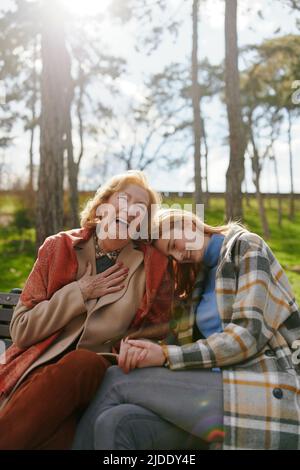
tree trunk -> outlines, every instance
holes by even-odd
[[[226,175],[226,216],[227,220],[234,219],[243,219],[242,198],[242,183],[244,179],[244,160],[245,146],[243,132],[243,128],[240,99],[240,85],[238,65],[238,49],[237,26],[237,0],[226,0],[225,5],[225,73],[226,99],[229,127],[230,159],[228,169]]]
[[[265,209],[264,204],[264,200],[260,188],[260,183],[261,167],[259,155],[257,148],[255,143],[253,134],[251,129],[251,140],[253,151],[252,159],[251,161],[252,165],[253,177],[253,182],[255,186],[256,190],[256,196],[258,207],[260,219],[263,231],[264,238],[268,239],[270,236],[270,230]],[[250,125],[252,126],[252,122]]]
[[[31,193],[33,193],[33,185],[34,173],[33,154],[33,148],[35,131],[35,127],[33,125],[32,128],[30,130],[30,138],[29,157],[29,175],[28,188]]]
[[[36,238],[37,246],[41,245],[47,236],[54,234],[63,229],[63,194],[64,164],[63,159],[65,142],[64,142],[67,100],[66,84],[67,74],[68,53],[66,49],[63,20],[57,0],[48,1],[44,0],[43,4],[42,27],[42,38],[41,42],[42,54],[41,103],[40,159],[37,205]]]
[[[270,230],[264,205],[264,200],[260,190],[260,173],[256,174],[255,173],[254,185],[255,183],[256,191],[256,195],[259,212],[261,222],[263,231],[263,235],[265,239],[269,239],[270,237]]]
[[[79,226],[78,206],[79,206],[78,184],[78,177],[79,165],[74,159],[74,153],[72,135],[72,115],[71,113],[72,103],[74,96],[74,87],[71,76],[71,64],[68,56],[67,67],[68,71],[66,79],[68,86],[68,100],[66,112],[66,143],[67,157],[68,179],[69,212],[68,223],[72,227],[74,228]],[[83,136],[82,135],[82,124],[80,120],[80,126],[79,130],[80,134],[81,149],[80,160],[83,152],[82,143]],[[81,105],[81,103],[77,103],[77,112]],[[81,101],[81,93],[78,100]]]
[[[245,197],[246,203],[247,208],[250,208],[251,206],[250,200],[250,196],[248,190],[247,179],[245,176],[244,180],[245,190],[245,195],[244,193]]]
[[[37,39],[36,37],[34,42],[33,65],[33,85],[31,104],[31,116],[32,124],[30,130],[30,136],[29,159],[29,176],[28,187],[29,191],[33,194],[34,190],[34,172],[33,151],[34,139],[35,135],[36,123],[36,117],[37,95],[37,79],[36,62],[38,54],[37,51],[38,46],[37,43]]]
[[[288,110],[288,136],[289,154],[289,158],[290,180],[290,188],[291,186],[290,197],[289,218],[290,220],[294,220],[295,216],[295,207],[294,192],[293,171],[293,160],[292,139],[292,125],[291,112],[292,111]]]
[[[67,121],[67,129],[66,133],[67,137],[67,147],[68,169],[69,199],[70,217],[69,222],[72,227],[76,227],[79,226],[79,218],[78,211],[79,207],[78,178],[79,170],[84,151],[84,143],[83,134],[84,132],[82,114],[82,105],[84,90],[84,81],[85,79],[83,70],[80,66],[79,73],[79,93],[76,104],[76,109],[79,126],[79,131],[80,147],[78,159],[75,162],[72,138],[72,128],[71,107],[74,96],[74,88],[73,83],[70,82],[69,107],[69,113]]]
[[[69,217],[68,222],[72,228],[79,227],[78,205],[79,207],[78,182],[78,165],[74,160],[74,156],[72,136],[72,131],[71,108],[69,114],[66,121],[66,141],[67,157],[68,179],[69,203]]]
[[[277,160],[274,154],[271,160],[272,160],[274,164],[274,170],[276,182],[277,202],[278,225],[281,229],[282,225],[282,200],[280,192],[280,188],[278,170]]]
[[[206,132],[204,120],[205,119],[201,118],[201,124],[202,134],[201,138],[203,142],[204,146],[204,151],[205,171],[205,204],[206,208],[209,208],[210,202],[209,194],[208,173],[208,148]]]
[[[192,22],[193,26],[192,43],[192,96],[193,118],[194,148],[194,173],[195,193],[194,198],[195,204],[202,204],[202,186],[201,163],[201,127],[200,104],[200,98],[198,78],[198,18],[199,0],[193,0],[192,11]]]

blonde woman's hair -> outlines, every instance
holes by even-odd
[[[155,216],[153,235],[153,244],[155,240],[162,237],[162,231],[167,227],[171,230],[178,225],[182,227],[183,220],[188,220],[190,221],[205,234],[213,235],[214,234],[221,234],[226,235],[233,226],[240,225],[236,222],[229,222],[228,224],[216,226],[212,226],[205,223],[194,213],[181,209],[169,209],[161,209]],[[176,298],[183,299],[187,298],[191,295],[200,266],[198,263],[179,263],[172,259],[171,264],[171,268],[174,282],[175,296]]]
[[[98,189],[94,197],[87,202],[80,215],[80,223],[82,228],[94,228],[99,221],[98,217],[96,216],[96,212],[99,205],[106,203],[110,196],[119,191],[121,191],[130,184],[136,185],[146,190],[149,196],[148,217],[148,222],[149,232],[151,229],[151,223],[152,217],[151,204],[161,205],[161,197],[155,190],[151,188],[145,175],[142,171],[134,170],[130,170],[128,171],[114,176]]]

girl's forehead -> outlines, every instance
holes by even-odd
[[[188,219],[183,219],[174,220],[170,219],[166,218],[168,219],[161,220],[159,224],[161,229],[167,230],[170,232],[178,231],[179,232],[183,230],[187,227],[191,227],[190,228],[194,227],[194,225],[192,221]]]

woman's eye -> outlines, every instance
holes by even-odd
[[[147,209],[145,205],[141,204],[137,205],[136,204],[136,208],[141,212],[139,213],[143,213],[147,211]]]
[[[144,205],[135,205],[129,209],[131,209],[131,211],[132,215],[137,216],[141,216],[145,214],[147,210]]]

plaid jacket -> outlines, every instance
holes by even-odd
[[[221,251],[216,274],[216,289],[217,302],[224,332],[214,334],[207,338],[193,341],[193,327],[195,320],[195,308],[199,301],[203,289],[205,273],[200,271],[191,302],[184,304],[174,330],[177,344],[164,347],[169,359],[170,368],[174,370],[220,367],[222,371],[224,396],[224,426],[225,434],[223,449],[300,449],[300,370],[296,347],[300,347],[294,341],[300,339],[300,313],[286,276],[272,252],[262,238],[235,225],[225,237]]]

